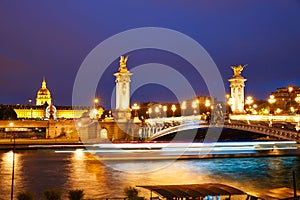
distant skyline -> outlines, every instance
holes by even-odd
[[[204,47],[216,64],[222,76],[226,90],[230,91],[228,80],[233,74],[230,65],[248,64],[242,74],[247,79],[245,93],[252,96],[256,99],[267,99],[268,95],[277,88],[292,85],[300,86],[300,0],[281,1],[283,0],[264,1],[257,0],[251,1],[228,0],[224,1],[211,0],[199,1],[142,1],[138,0],[126,1],[81,1],[73,0],[53,1],[47,0],[43,1],[35,0],[20,1],[12,0],[1,0],[0,5],[0,100],[0,104],[27,104],[29,99],[35,100],[37,91],[41,88],[42,77],[46,78],[48,88],[51,92],[54,105],[71,105],[73,84],[78,70],[85,57],[100,43],[109,37],[126,30],[142,27],[162,27],[178,31],[191,37]],[[129,58],[127,65],[129,70],[137,66],[147,63],[160,63],[172,67],[187,77],[198,95],[208,95],[206,86],[201,76],[195,74],[187,62],[183,59],[169,52],[158,50],[149,49],[128,52]],[[145,85],[132,95],[132,103],[149,101],[168,102],[176,101],[175,96],[166,88],[156,85]],[[105,72],[105,76],[100,79],[96,96],[100,97],[102,106],[109,108],[111,94],[115,83],[113,74],[118,70],[119,65],[117,57]],[[134,73],[131,80],[134,81]]]

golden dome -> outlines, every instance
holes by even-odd
[[[37,94],[38,96],[43,95],[50,95],[50,92],[47,88],[43,89],[45,88],[41,88],[38,92]]]
[[[43,104],[48,103],[49,106],[51,103],[51,94],[49,90],[48,90],[46,86],[46,82],[43,78],[42,85],[41,89],[37,92],[36,105],[45,105]]]

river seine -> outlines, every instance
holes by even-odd
[[[25,150],[23,151],[17,151],[15,159],[15,168],[14,197],[18,192],[28,190],[34,192],[37,199],[42,199],[42,195],[44,190],[53,188],[61,190],[63,195],[63,199],[67,199],[67,191],[71,189],[84,189],[87,198],[94,199],[109,197],[124,197],[123,192],[124,187],[140,185],[167,184],[224,183],[254,194],[258,194],[273,188],[284,187],[292,188],[292,171],[294,170],[298,176],[300,173],[300,156],[272,157],[229,158],[199,159],[170,161],[166,160],[154,160],[132,161],[128,160],[120,162],[107,164],[101,162],[91,154],[80,151],[75,151],[75,153],[58,153],[53,150]],[[10,199],[12,166],[12,151],[0,151],[0,199],[6,200]],[[144,189],[140,189],[142,195],[148,198],[150,193]],[[297,176],[297,184],[300,188],[300,178]]]

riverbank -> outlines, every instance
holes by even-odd
[[[46,148],[48,148],[52,147],[49,145],[54,145],[61,146],[61,148],[80,148],[80,146],[84,149],[84,145],[76,139],[68,139],[64,138],[54,139],[21,139],[17,138],[19,139],[15,139],[15,141],[11,139],[0,139],[0,149],[3,150],[12,150],[13,148],[22,150],[33,149],[39,149],[43,148],[43,144],[49,146]]]
[[[300,156],[300,144],[285,144],[288,146],[279,146],[280,142],[277,141],[278,144],[270,144],[266,141],[266,145],[262,142],[256,144],[242,143],[225,143],[214,144],[213,146],[205,147],[201,144],[195,143],[188,148],[179,146],[174,147],[166,146],[169,143],[113,143],[105,143],[97,145],[90,145],[82,143],[75,139],[70,139],[62,138],[60,139],[16,139],[14,145],[14,141],[9,139],[0,139],[0,150],[7,151],[14,149],[17,150],[38,150],[42,149],[45,150],[50,149],[62,153],[67,153],[74,152],[78,149],[80,149],[84,152],[94,152],[100,155],[100,160],[106,161],[139,160],[165,160],[182,159],[180,160],[191,159],[218,158],[231,158],[254,157],[288,156]],[[197,148],[191,147],[195,145],[201,145]],[[183,145],[179,143],[176,145]]]

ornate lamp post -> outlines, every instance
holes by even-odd
[[[227,107],[231,107],[230,102],[230,98],[231,100],[230,95],[231,94],[226,94],[225,98],[226,96],[226,103],[225,101],[226,105],[226,108],[225,106],[226,110],[226,113],[229,113],[229,108]]]
[[[186,105],[186,101],[183,101],[181,105],[182,115],[183,117],[185,115],[185,111],[187,107]]]
[[[30,108],[30,117],[32,120],[32,99],[29,99],[28,101]]]
[[[278,108],[277,108],[275,112],[275,113],[280,114],[282,111],[282,109]]]
[[[233,98],[229,98],[227,104],[228,104],[230,108],[229,112],[232,113],[232,108],[234,103],[234,99]]]
[[[137,117],[138,117],[137,112],[140,108],[140,106],[136,103],[134,103],[132,107],[132,108],[134,111],[134,118]]]
[[[158,106],[156,106],[155,109],[156,117],[159,118],[159,112],[160,110]]]
[[[174,117],[176,109],[177,109],[175,104],[174,103],[171,107],[171,109],[173,113],[173,117]]]
[[[251,112],[251,105],[252,105],[254,101],[252,96],[247,96],[245,103],[247,104],[247,110],[246,108],[247,113]]]
[[[95,107],[97,103],[98,104],[99,103],[99,99],[98,98],[94,98],[94,105]]]
[[[254,104],[253,107],[253,114],[256,114],[254,115],[258,114],[257,110],[256,110],[258,106],[256,105],[258,104]]]
[[[99,99],[98,98],[94,98],[94,109],[93,110],[94,118],[98,118],[97,114],[98,116],[98,112],[96,108],[98,103],[99,103]]]
[[[290,106],[289,110],[291,111],[292,105],[292,99],[291,94],[293,90],[293,87],[291,86],[289,86],[288,89],[290,101]]]
[[[209,107],[211,107],[211,103],[209,99],[206,99],[205,102],[205,106],[207,110],[208,111],[209,111]]]
[[[167,117],[167,112],[166,114],[167,110],[167,106],[165,104],[163,107],[164,117]]]
[[[271,114],[275,112],[274,111],[272,107],[272,106],[276,101],[276,100],[274,95],[270,95],[268,101],[270,105],[270,112]]]
[[[197,102],[195,99],[192,103],[193,112],[194,116],[196,114]]]

